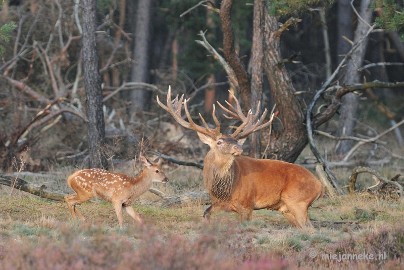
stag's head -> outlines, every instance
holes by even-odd
[[[242,154],[242,146],[248,135],[254,132],[269,126],[272,123],[274,116],[272,112],[269,121],[264,121],[268,111],[266,108],[260,117],[259,112],[260,104],[258,104],[254,114],[250,109],[245,116],[238,101],[234,94],[230,92],[235,102],[235,106],[226,101],[227,107],[223,106],[221,103],[217,102],[224,112],[224,117],[228,119],[233,119],[241,121],[240,125],[236,127],[230,127],[234,129],[233,134],[221,134],[221,126],[216,114],[216,108],[213,104],[212,117],[216,126],[211,128],[200,113],[199,116],[203,126],[196,124],[191,117],[187,104],[189,100],[184,98],[184,94],[180,97],[177,95],[173,100],[171,96],[171,87],[169,87],[167,95],[167,101],[165,106],[157,97],[157,103],[164,109],[173,116],[173,117],[179,124],[188,129],[196,131],[201,141],[209,146],[211,150],[224,155],[228,155],[237,156]],[[183,107],[185,112],[186,120],[182,117],[182,111]]]

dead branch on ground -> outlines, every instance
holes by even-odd
[[[397,193],[400,198],[402,198],[403,194],[403,187],[397,182],[396,181],[400,176],[401,175],[397,175],[390,180],[382,176],[376,171],[370,168],[364,167],[356,167],[353,171],[349,179],[349,183],[348,190],[351,194],[356,192],[356,187],[355,187],[358,175],[361,173],[367,173],[371,174],[376,177],[379,182],[366,190],[376,192],[380,190],[388,184],[390,184],[394,186],[398,189]]]

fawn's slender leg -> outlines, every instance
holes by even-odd
[[[77,194],[73,194],[65,196],[65,200],[67,203],[70,211],[73,217],[77,217],[77,216],[83,220],[85,219],[83,215],[81,213],[76,207],[76,205],[80,204],[90,199],[92,196],[87,195],[83,195],[79,193]]]
[[[208,220],[210,219],[211,215],[214,210],[213,204],[211,204],[204,212],[203,217]]]
[[[122,203],[118,201],[119,202],[113,202],[113,204],[118,220],[120,227],[122,228],[123,223],[122,208]]]
[[[141,224],[143,223],[143,221],[141,217],[135,212],[132,206],[124,206],[124,208],[129,215],[136,221]]]

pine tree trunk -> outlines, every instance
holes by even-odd
[[[149,58],[150,36],[151,12],[153,1],[151,0],[139,0],[138,3],[135,23],[134,44],[134,53],[133,51],[134,62],[132,66],[131,81],[136,82],[148,82],[149,76]],[[139,88],[132,90],[130,95],[131,105],[130,109],[131,117],[130,117],[132,121],[135,114],[150,109],[151,95],[149,91]]]
[[[308,141],[304,123],[305,118],[302,109],[302,107],[295,95],[295,90],[289,75],[282,61],[280,50],[280,36],[277,32],[278,28],[278,22],[276,18],[265,12],[264,27],[264,69],[269,81],[271,92],[271,100],[272,104],[276,104],[276,109],[279,113],[278,120],[274,120],[274,129],[271,138],[269,150],[269,158],[273,158],[287,161],[294,162],[307,144]]]
[[[251,54],[252,52],[251,63],[251,106],[255,114],[255,109],[262,100],[263,96],[263,29],[264,14],[265,10],[264,0],[254,0],[253,23],[253,36]],[[259,158],[261,153],[261,145],[260,143],[261,139],[260,132],[256,132],[251,135],[251,147],[250,156],[257,158]],[[262,110],[262,102],[261,105],[258,110]]]
[[[359,101],[358,96],[353,93],[349,93],[342,98],[342,104],[340,110],[340,118],[338,130],[338,136],[353,136],[358,111]],[[342,84],[350,85],[360,82],[360,76],[358,69],[361,65],[363,61],[367,44],[367,40],[361,43],[361,46],[353,54],[347,63],[346,72]],[[371,0],[362,0],[360,13],[361,19],[358,19],[358,24],[355,33],[354,42],[357,42],[362,39],[368,30],[371,17],[371,10],[370,8]],[[353,142],[349,140],[343,140],[338,145],[336,151],[337,155],[341,156],[348,152],[351,149]]]
[[[90,167],[96,167],[107,168],[107,160],[104,154],[103,146],[105,135],[105,127],[102,106],[102,98],[101,79],[98,64],[98,57],[96,49],[96,0],[83,0],[83,16],[82,25],[83,29],[82,44],[84,78],[87,101],[88,135],[89,153],[89,159]]]

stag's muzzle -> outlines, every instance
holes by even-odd
[[[238,156],[242,154],[243,150],[242,145],[236,144],[232,146],[232,150],[231,154],[235,156]]]

